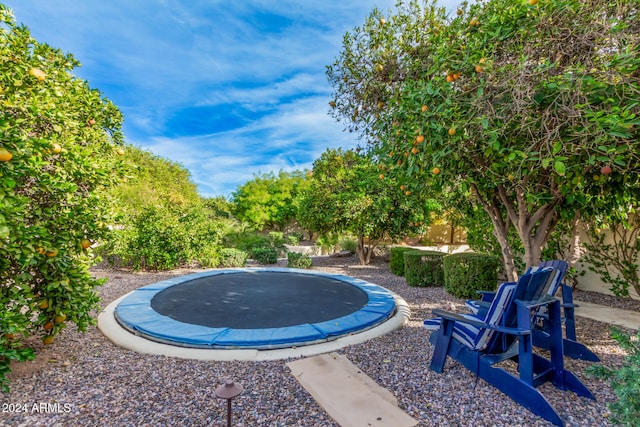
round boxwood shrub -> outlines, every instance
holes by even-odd
[[[288,262],[288,268],[296,268],[307,269],[312,267],[313,263],[311,257],[305,254],[294,252],[290,252],[287,254]]]
[[[397,246],[390,248],[390,269],[393,274],[400,276],[404,276],[405,270],[404,257],[404,253],[410,251],[415,251],[415,249],[408,247]]]
[[[496,290],[498,281],[498,271],[501,265],[500,259],[492,255],[477,253],[458,253],[445,256],[443,260],[445,282],[444,287],[448,294],[461,298],[478,298],[478,291],[492,291]]]
[[[244,251],[233,248],[223,248],[219,254],[220,261],[218,266],[227,268],[232,267],[245,267],[248,254]]]
[[[253,260],[261,264],[277,264],[277,258],[278,254],[276,248],[255,248],[251,250]]]
[[[405,278],[409,286],[418,286],[422,287],[431,286],[443,286],[444,282],[443,257],[447,254],[436,251],[429,251],[413,250],[404,252],[404,268]]]

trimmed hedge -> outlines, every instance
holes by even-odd
[[[444,282],[443,258],[446,254],[442,252],[434,251],[411,250],[403,253],[404,259],[404,268],[405,278],[409,286],[416,286],[420,287],[433,286],[443,286]]]
[[[287,254],[288,262],[288,267],[293,268],[308,269],[312,267],[313,263],[311,257],[305,254],[294,252],[290,252]]]
[[[228,268],[229,267],[245,267],[248,254],[244,251],[233,248],[223,248],[219,254],[219,266]]]
[[[458,253],[445,256],[443,260],[444,270],[444,289],[451,295],[461,298],[478,298],[478,291],[492,291],[496,290],[498,282],[498,271],[501,266],[500,260],[496,257],[492,255],[477,253]]]
[[[397,246],[390,248],[390,269],[393,274],[400,276],[404,276],[405,270],[404,253],[410,251],[415,251],[415,248],[407,247]]]
[[[255,248],[251,250],[252,259],[256,261],[261,264],[277,264],[278,251],[274,248]]]

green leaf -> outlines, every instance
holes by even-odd
[[[565,175],[566,171],[566,167],[564,163],[565,162],[559,161],[561,160],[556,160],[554,163],[554,169],[558,174],[562,176]]]

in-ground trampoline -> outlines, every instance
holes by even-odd
[[[216,270],[173,278],[137,289],[120,300],[113,310],[114,317],[121,326],[138,336],[160,343],[196,349],[243,349],[264,350],[300,347],[329,342],[376,328],[398,314],[398,297],[382,287],[356,278],[313,271],[283,268],[247,268]],[[403,317],[400,326],[407,320]]]

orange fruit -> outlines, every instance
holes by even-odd
[[[336,104],[334,101],[330,101],[332,102],[329,102],[329,104],[331,108],[335,108]]]
[[[405,193],[406,196],[409,196],[411,193],[412,192],[407,190]]]
[[[435,166],[432,170],[432,173],[435,175],[441,174],[439,173],[441,172],[440,168],[436,167]]]
[[[448,134],[451,136],[455,135],[457,131],[456,130],[456,129],[452,127],[448,130]]]
[[[482,58],[479,60],[479,64],[484,64],[486,62],[486,58],[482,57],[484,58]]]
[[[34,77],[39,81],[43,81],[46,77],[46,74],[41,70],[37,68],[32,68],[29,70],[29,74]]]
[[[62,151],[62,147],[59,144],[55,143],[52,146],[52,151],[57,154],[61,152]]]
[[[538,2],[538,0],[528,0],[529,5],[532,5],[533,6],[537,4]]]
[[[43,325],[43,329],[46,331],[51,330],[53,328],[54,324],[52,321],[48,321]]]
[[[96,124],[96,120],[92,118],[88,120],[87,123],[90,126],[92,126]]]
[[[418,143],[423,143],[425,139],[424,135],[418,135],[415,140],[417,144]]]
[[[384,103],[381,101],[379,101],[377,105],[378,109],[382,109],[384,107]]]
[[[420,151],[415,147],[413,147],[411,151],[413,154],[416,154]]]
[[[421,108],[422,113],[423,112],[426,112],[428,110],[428,106],[427,105],[423,105]]]
[[[475,71],[478,73],[482,73],[483,71],[483,70],[482,66],[478,65],[475,66]]]
[[[404,191],[406,188],[406,186],[405,185],[401,185],[400,188],[400,189]]]
[[[85,238],[81,240],[81,247],[84,249],[88,249],[91,245],[92,244],[91,241]]]
[[[52,258],[52,257],[56,257],[58,254],[58,249],[54,248],[53,250],[49,251],[46,252],[46,256]]]
[[[380,179],[384,179],[385,178],[384,174],[380,174],[379,177]]]
[[[0,147],[0,161],[5,162],[7,162],[11,160],[13,156],[9,151],[2,147]]]
[[[48,345],[53,344],[53,343],[55,339],[53,335],[46,335],[42,340],[45,345]]]
[[[454,81],[453,75],[449,74],[448,76],[447,74],[446,81],[450,83]]]
[[[36,250],[37,253],[41,255],[46,253],[45,252],[45,251],[43,247],[38,247]]]
[[[59,324],[65,321],[66,319],[66,315],[64,314],[60,314],[54,317],[56,318],[54,319],[55,323]]]
[[[124,149],[120,148],[115,152],[119,155],[124,155],[125,151],[124,153]]]
[[[49,303],[48,300],[44,299],[46,300],[41,301],[38,305],[39,308],[43,310],[47,309],[49,307]]]

